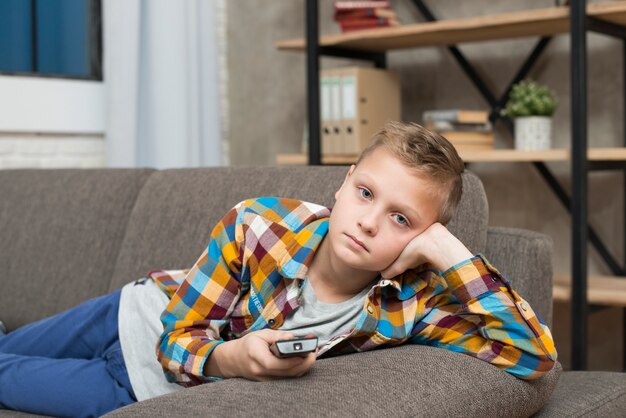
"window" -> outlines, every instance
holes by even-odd
[[[102,80],[101,4],[101,0],[0,0],[0,74],[13,74],[95,80]]]

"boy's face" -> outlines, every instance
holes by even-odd
[[[428,177],[413,172],[391,153],[383,148],[378,148],[362,160],[358,166],[351,167],[342,185],[335,195],[336,202],[331,213],[328,236],[331,250],[342,262],[355,269],[378,272],[391,265],[410,241],[436,222],[441,200]]]

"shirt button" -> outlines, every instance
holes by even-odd
[[[491,278],[493,282],[496,282],[497,281],[497,277],[493,276],[491,277],[493,278]]]
[[[526,311],[527,310],[527,306],[525,302],[522,302],[520,305],[522,309],[522,310]]]
[[[274,326],[275,325],[275,321],[274,319],[270,319],[268,322],[268,323],[270,326]]]
[[[367,308],[367,310],[370,314],[373,313],[373,309],[371,305],[368,305]]]

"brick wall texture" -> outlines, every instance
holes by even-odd
[[[29,168],[97,168],[106,166],[104,137],[96,135],[70,135],[66,136],[54,135],[0,134],[0,169]]]

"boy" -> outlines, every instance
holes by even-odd
[[[557,357],[549,330],[502,277],[481,255],[475,256],[444,227],[452,217],[460,198],[463,163],[449,141],[415,124],[387,123],[352,167],[335,195],[336,203],[332,210],[312,203],[269,197],[245,200],[229,211],[213,230],[208,247],[190,270],[149,272],[149,278],[126,285],[121,292],[87,302],[74,309],[92,312],[106,301],[119,316],[119,342],[112,337],[114,353],[122,352],[111,375],[127,393],[109,402],[109,409],[180,388],[236,376],[258,381],[304,375],[319,357],[409,343],[427,344],[465,353],[489,362],[522,379],[533,379],[551,370]],[[318,351],[301,358],[276,358],[268,348],[275,340],[314,333],[319,339]],[[170,383],[166,382],[152,354],[157,339],[157,357]],[[0,352],[5,354],[5,341],[22,331],[18,330],[0,339]],[[3,388],[8,381],[2,371],[3,357],[0,353],[0,382]],[[0,405],[21,409],[8,403],[2,394]],[[163,328],[154,324],[159,312]]]

